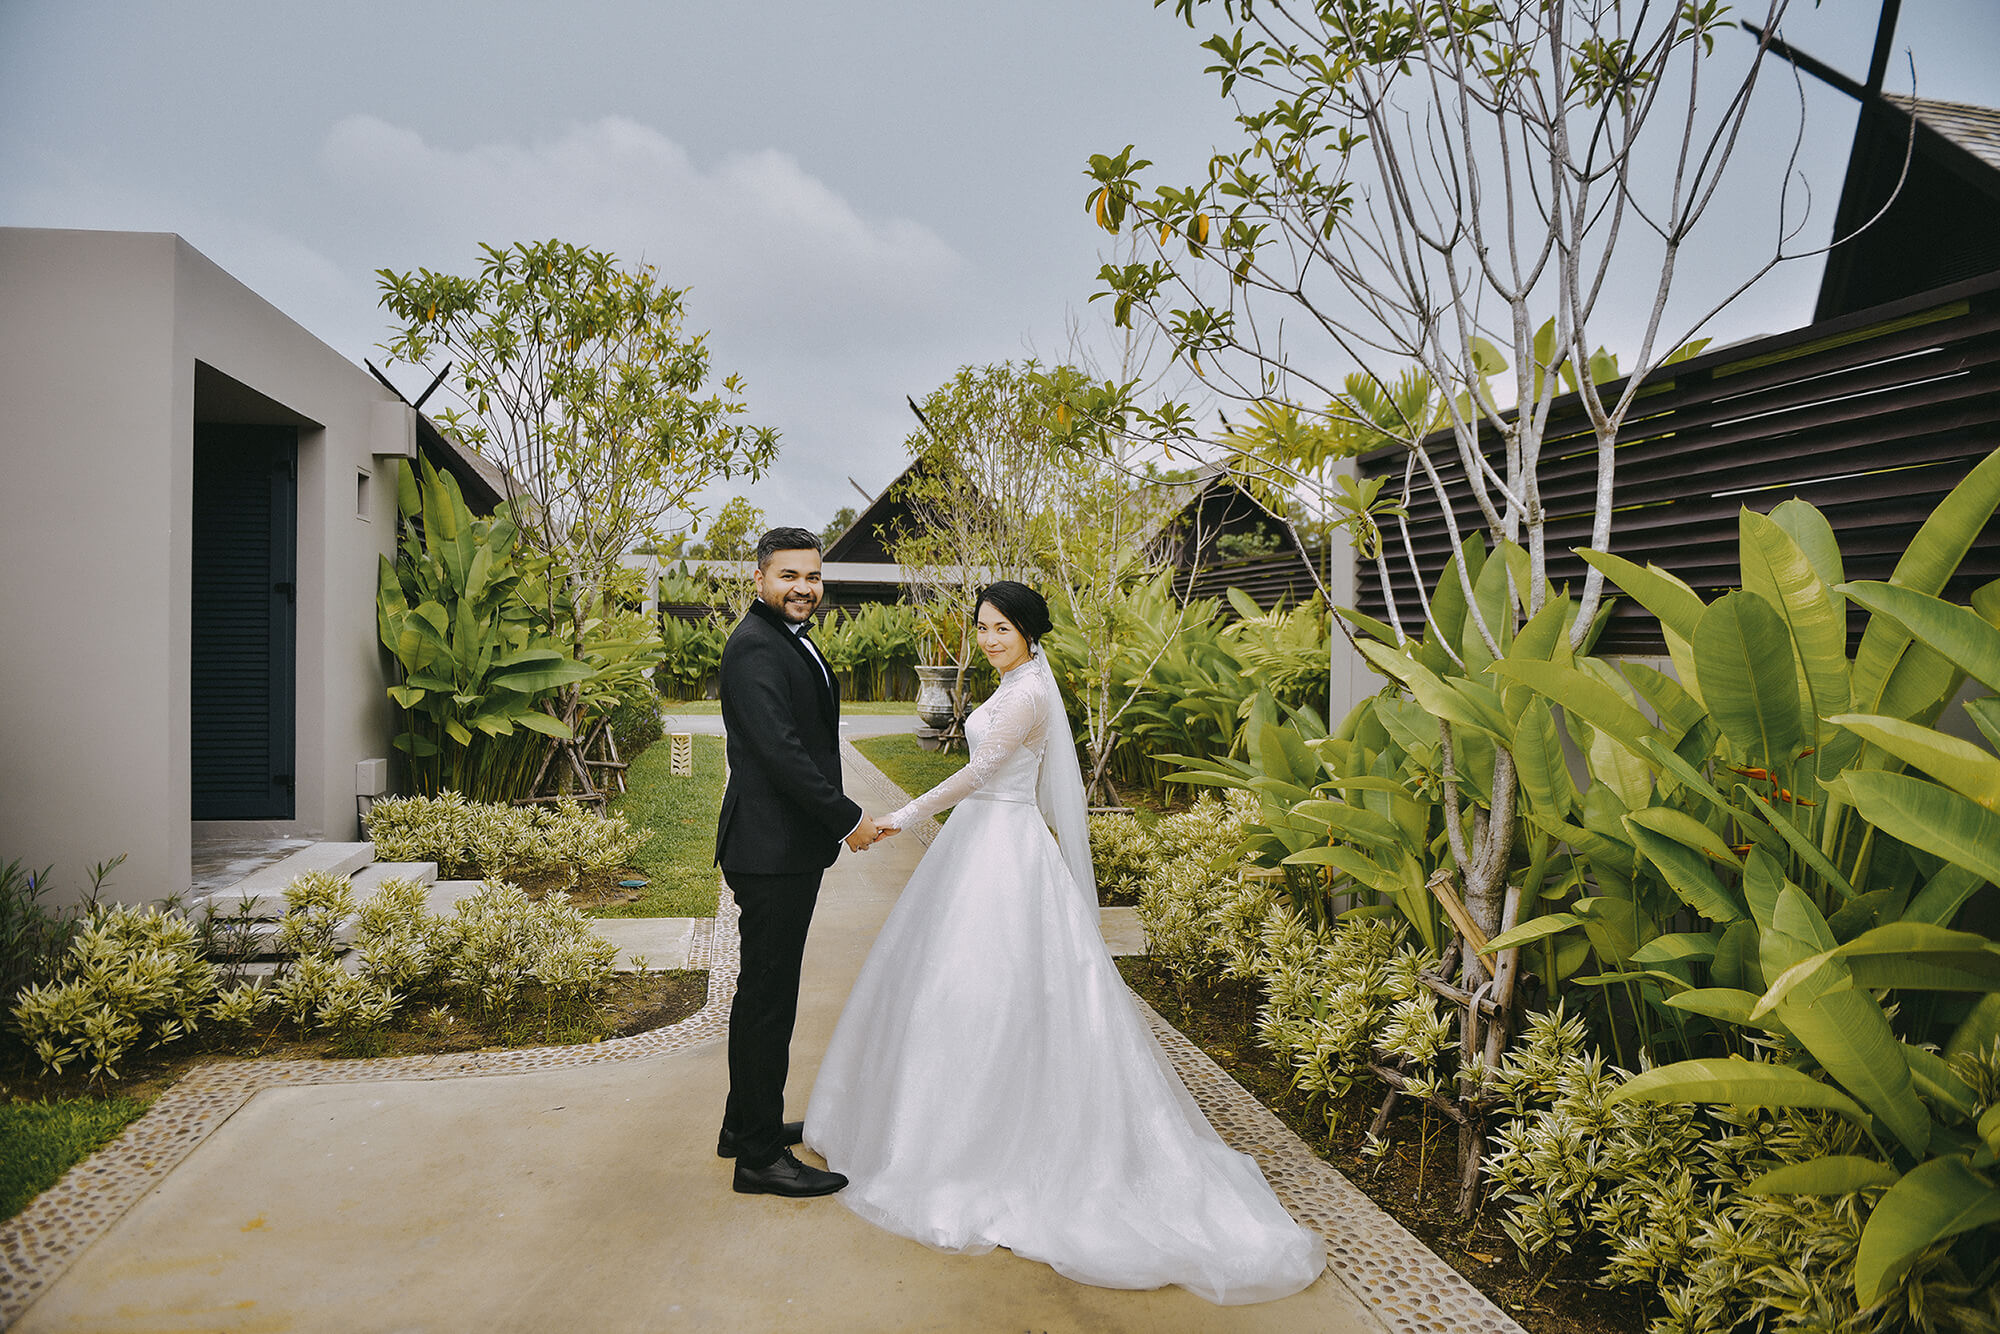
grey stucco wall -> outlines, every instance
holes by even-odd
[[[198,361],[312,424],[299,426],[296,636],[296,819],[267,826],[274,834],[356,839],[355,763],[390,753],[386,661],[374,638],[376,556],[394,549],[394,457],[412,451],[411,411],[371,378],[174,235],[0,228],[0,572],[0,672],[8,701],[0,738],[0,857],[57,866],[58,902],[82,892],[89,863],[126,853],[111,896],[138,902],[187,889],[190,842],[189,704],[193,446]],[[357,514],[357,475],[373,474],[366,513]]]

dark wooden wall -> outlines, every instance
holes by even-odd
[[[1738,513],[1744,506],[1763,513],[1795,495],[1821,508],[1839,535],[1848,579],[1886,579],[1923,520],[1976,463],[2000,445],[2000,272],[1779,335],[1711,352],[1666,369],[1650,382],[1629,418],[1618,449],[1611,550],[1628,559],[1669,569],[1709,598],[1738,584]],[[1594,442],[1574,394],[1553,404],[1541,472],[1551,579],[1578,592],[1587,569],[1572,549],[1588,544],[1596,469]],[[1425,583],[1433,585],[1450,554],[1447,529],[1428,487],[1413,495],[1411,527]],[[1663,652],[1658,623],[1628,598],[1619,603],[1599,649],[1625,653]],[[1946,595],[1962,601],[1974,587],[2000,577],[2000,519],[1983,531]],[[1482,526],[1450,440],[1442,434],[1431,439],[1431,454],[1450,487],[1462,532]],[[1390,566],[1405,628],[1422,624],[1413,580],[1399,551]],[[1360,460],[1365,476],[1391,475],[1399,488],[1407,453],[1383,449]],[[1382,592],[1372,570],[1363,567],[1359,609],[1385,618]]]

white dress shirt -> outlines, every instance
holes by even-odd
[[[803,622],[791,626],[792,631],[807,650],[809,655],[819,667],[831,693],[833,688],[830,668],[813,642],[805,633],[808,624]],[[865,811],[863,815],[843,837],[843,841],[858,830],[867,817]]]

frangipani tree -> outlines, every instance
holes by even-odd
[[[744,424],[743,384],[733,373],[713,389],[706,335],[686,329],[685,289],[666,287],[651,266],[621,266],[612,254],[554,241],[483,247],[476,274],[378,271],[381,302],[401,325],[384,346],[391,359],[421,366],[447,360],[439,385],[454,403],[439,415],[445,429],[501,467],[521,540],[551,563],[542,608],[548,632],[582,662],[590,633],[612,610],[623,557],[643,544],[661,545],[667,516],[697,511],[696,497],[713,479],[759,475],[777,456],[776,432]],[[587,796],[591,788],[578,740],[588,738],[585,694],[572,686],[556,711],[570,736],[557,736]]]
[[[1154,184],[1133,148],[1091,158],[1086,206],[1099,227],[1140,233],[1153,255],[1102,267],[1100,292],[1117,320],[1159,327],[1213,395],[1248,421],[1209,456],[1323,498],[1329,520],[1343,520],[1386,584],[1381,528],[1405,504],[1441,508],[1453,545],[1447,635],[1427,607],[1421,640],[1394,614],[1355,641],[1372,665],[1414,692],[1436,720],[1451,872],[1431,882],[1464,925],[1458,984],[1466,995],[1466,1050],[1499,1055],[1518,954],[1482,959],[1475,944],[1515,925],[1519,885],[1510,885],[1520,792],[1511,715],[1521,678],[1588,646],[1604,592],[1594,568],[1573,604],[1561,605],[1547,578],[1546,507],[1539,480],[1545,424],[1557,393],[1573,388],[1590,419],[1597,462],[1589,545],[1610,548],[1619,436],[1647,381],[1721,308],[1782,259],[1800,223],[1784,205],[1791,167],[1774,174],[1767,244],[1745,247],[1740,225],[1702,256],[1707,269],[1724,253],[1738,267],[1721,289],[1684,311],[1670,300],[1746,125],[1769,41],[1726,28],[1721,4],[1558,0],[1538,4],[1399,0],[1173,0],[1183,21],[1213,16],[1219,28],[1202,43],[1242,134],[1192,182]],[[1134,432],[1200,454],[1201,416],[1186,402],[1144,405],[1113,385],[1071,399],[1083,436]],[[1365,446],[1387,442],[1407,450],[1406,496],[1341,484],[1336,463]],[[1447,471],[1462,473],[1478,527],[1466,531],[1447,493]],[[1499,672],[1524,626],[1542,663]],[[1753,17],[1768,35],[1784,16],[1788,0],[1761,0]],[[1598,346],[1614,323],[1623,369]],[[1471,549],[1498,555],[1481,584]],[[1483,1045],[1473,1037],[1498,1002]]]
[[[916,462],[895,487],[912,521],[887,537],[890,554],[904,568],[908,587],[924,616],[929,638],[925,656],[936,665],[957,664],[958,697],[963,708],[964,678],[973,652],[971,634],[978,589],[997,578],[1036,583],[1052,556],[1051,519],[1071,462],[1053,443],[1057,407],[1033,361],[1020,367],[1007,362],[981,367],[966,366],[914,407],[920,424],[906,442]]]
[[[1106,229],[1140,228],[1156,245],[1153,259],[1103,267],[1100,277],[1117,319],[1155,322],[1218,397],[1315,418],[1331,437],[1356,426],[1408,448],[1412,473],[1452,517],[1428,434],[1442,422],[1491,547],[1515,543],[1526,553],[1520,617],[1534,616],[1548,595],[1539,476],[1541,429],[1560,386],[1573,381],[1593,423],[1599,462],[1591,545],[1609,547],[1618,434],[1646,379],[1713,311],[1668,327],[1669,298],[1687,248],[1744,128],[1765,45],[1720,58],[1721,5],[1384,3],[1356,0],[1309,6],[1263,0],[1176,0],[1175,11],[1192,26],[1199,11],[1215,12],[1225,26],[1204,42],[1223,92],[1237,103],[1242,143],[1211,158],[1205,180],[1144,190],[1147,164],[1131,151],[1093,157],[1087,207]],[[1485,929],[1499,930],[1514,786],[1510,755],[1496,751],[1492,810],[1474,822],[1483,838],[1454,843],[1471,912]],[[1195,448],[1195,416],[1183,403],[1140,408],[1110,393],[1080,401],[1089,418]],[[1622,379],[1593,341],[1593,331],[1638,290],[1648,309]],[[1485,654],[1498,659],[1512,627],[1491,625],[1460,558],[1462,589]],[[1293,431],[1293,446],[1248,451],[1271,473],[1307,478],[1316,471]],[[1585,643],[1603,591],[1593,570],[1567,627],[1572,648]],[[1733,296],[1780,259],[1784,238],[1775,228],[1769,248],[1746,264]],[[1412,367],[1428,387],[1414,416],[1393,387]],[[1318,367],[1358,366],[1372,398]],[[1768,0],[1759,17],[1775,28],[1787,0]],[[1454,547],[1471,536],[1449,518]]]
[[[686,290],[665,286],[651,265],[621,266],[613,254],[553,241],[482,247],[477,273],[464,277],[421,269],[408,273],[379,270],[381,302],[401,325],[384,348],[392,359],[423,367],[440,358],[450,363],[440,388],[455,402],[439,415],[447,430],[504,469],[516,517],[530,546],[559,561],[574,582],[576,624],[553,628],[580,644],[582,619],[596,612],[623,556],[642,544],[661,544],[668,516],[697,513],[697,496],[715,478],[758,477],[777,457],[776,431],[744,424],[743,382],[729,373],[713,388],[706,335],[686,328]]]

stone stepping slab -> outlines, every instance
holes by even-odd
[[[619,955],[613,966],[619,972],[636,972],[635,956],[643,955],[650,970],[686,969],[696,944],[698,930],[704,933],[713,928],[714,918],[595,918],[591,924],[595,934],[619,947]]]
[[[284,909],[284,889],[293,879],[309,871],[320,871],[339,876],[351,876],[374,863],[374,845],[368,842],[350,843],[319,842],[303,848],[279,861],[255,871],[232,886],[192,897],[189,904],[194,913],[212,905],[218,915],[232,915],[241,904],[249,904],[253,917],[280,917]]]
[[[1101,931],[1113,956],[1142,956],[1148,953],[1146,937],[1135,908],[1127,906],[1102,906],[1099,910]]]

